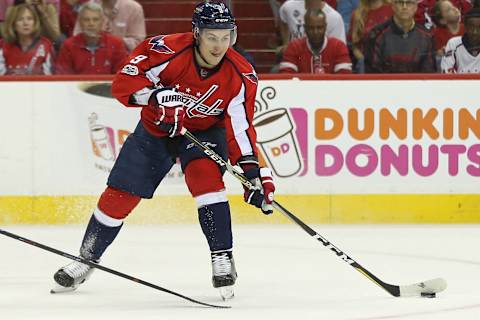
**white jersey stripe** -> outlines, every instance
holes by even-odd
[[[150,69],[147,71],[146,72],[146,76],[156,87],[158,83],[159,85],[160,80],[159,76],[162,71],[168,66],[169,62],[170,61],[167,62]]]
[[[248,122],[244,104],[245,102],[245,87],[243,82],[240,91],[235,98],[234,97],[227,108],[227,112],[231,118],[231,122],[235,139],[238,145],[243,156],[248,155],[253,155],[253,149],[246,131],[247,131],[250,126]]]
[[[161,87],[159,74],[168,66],[169,62],[165,63],[160,65],[146,71],[146,76],[154,85],[158,87],[160,86]],[[152,93],[155,89],[144,88],[132,94],[134,99],[135,99],[135,104],[140,105],[148,105],[148,102]]]
[[[42,65],[43,73],[45,75],[52,75],[52,59],[51,55],[47,52],[45,61],[44,62]]]
[[[133,96],[135,100],[135,104],[140,105],[147,105],[151,95],[155,89],[144,88],[134,93]]]
[[[3,53],[3,49],[1,47],[0,50],[0,75],[5,75],[6,73],[6,65],[5,58]]]
[[[289,68],[293,69],[296,72],[298,72],[298,68],[295,64],[290,62],[282,61],[279,66],[280,69]]]
[[[334,68],[334,72],[338,72],[338,71],[343,69],[346,70],[352,70],[352,64],[350,63],[338,63],[340,64],[336,64]]]

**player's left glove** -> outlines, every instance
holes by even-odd
[[[244,171],[245,177],[253,184],[254,188],[250,189],[244,188],[244,201],[261,209],[264,214],[270,214],[274,211],[272,205],[274,198],[275,186],[273,180],[272,174],[270,169],[265,167],[259,167],[257,163],[256,165],[240,160],[238,163]]]
[[[165,87],[152,92],[149,103],[154,108],[155,116],[154,121],[156,125],[158,125],[160,129],[168,133],[169,137],[173,137],[179,135],[183,127],[183,122],[185,113],[184,109],[183,96],[171,88]]]

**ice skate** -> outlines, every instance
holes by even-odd
[[[54,279],[57,285],[52,289],[51,288],[51,293],[59,293],[70,292],[75,290],[83,283],[88,280],[95,268],[80,262],[75,261],[58,270],[54,275]]]
[[[220,251],[211,253],[212,265],[212,283],[214,288],[218,288],[221,297],[224,300],[232,299],[234,296],[234,286],[237,276],[233,256],[231,251]]]

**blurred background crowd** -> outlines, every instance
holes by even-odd
[[[271,0],[210,0],[214,2],[227,2],[237,18],[238,40],[234,48],[245,56],[259,73],[441,73],[480,73],[480,0]],[[158,35],[191,31],[191,16],[197,0],[0,0],[0,75],[102,74],[113,74],[119,69],[131,50],[147,37]]]

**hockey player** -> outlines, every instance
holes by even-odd
[[[223,169],[207,157],[180,134],[183,127],[191,131],[224,158],[241,167],[248,178],[259,187],[254,190],[245,190],[244,199],[267,214],[272,212],[272,202],[275,189],[270,170],[266,168],[259,168],[257,157],[256,136],[252,123],[257,85],[257,77],[251,65],[230,47],[235,43],[237,33],[235,20],[230,10],[222,3],[201,3],[196,6],[193,15],[193,32],[153,37],[146,40],[134,49],[126,63],[113,79],[112,94],[127,107],[141,107],[141,119],[135,130],[127,139],[109,176],[106,189],[101,196],[88,224],[80,250],[81,257],[97,262],[120,230],[125,219],[142,198],[151,198],[159,184],[179,156],[189,191],[196,201],[200,224],[211,251],[212,275],[213,286],[219,289],[224,300],[233,297],[233,286],[237,277],[232,251],[232,236],[229,206],[222,177]],[[55,273],[54,278],[58,285],[54,292],[74,290],[90,276],[93,270],[90,266],[77,262],[72,262]]]

